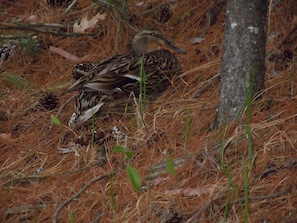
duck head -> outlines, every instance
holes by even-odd
[[[173,50],[178,53],[185,54],[186,54],[186,51],[176,46],[170,41],[165,37],[161,31],[155,28],[148,27],[144,27],[146,28],[141,29],[135,36],[132,43],[132,50],[136,53],[140,54],[144,54],[152,52],[158,50],[163,46]]]

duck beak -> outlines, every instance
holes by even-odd
[[[182,54],[186,54],[186,51],[180,48],[179,48],[176,46],[170,41],[166,39],[164,39],[164,45],[169,48],[173,50],[178,53]]]

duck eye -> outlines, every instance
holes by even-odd
[[[151,34],[152,36],[156,36],[158,35],[154,32],[152,32]]]

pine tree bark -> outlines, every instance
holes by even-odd
[[[266,33],[266,24],[267,4],[266,0],[227,0],[226,18],[224,48],[224,52],[222,60],[220,98],[218,108],[217,124],[220,125],[231,122],[236,119],[240,118],[246,106],[248,90],[252,79],[254,80],[253,96],[261,91],[264,87],[265,63]]]

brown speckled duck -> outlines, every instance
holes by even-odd
[[[69,126],[72,127],[83,123],[92,117],[104,105],[119,99],[128,98],[133,91],[136,98],[140,94],[141,70],[141,63],[143,63],[143,68],[145,72],[145,93],[148,98],[152,98],[164,91],[171,85],[172,78],[181,73],[181,67],[179,62],[173,54],[166,50],[160,49],[163,45],[168,48],[173,50],[178,53],[185,54],[184,50],[177,47],[165,37],[158,29],[146,27],[140,30],[135,36],[132,43],[132,52],[127,54],[117,55],[98,63],[84,62],[77,65],[73,71],[73,76],[77,81],[68,89],[64,93],[75,91],[79,92],[77,97],[75,110],[69,122]]]

